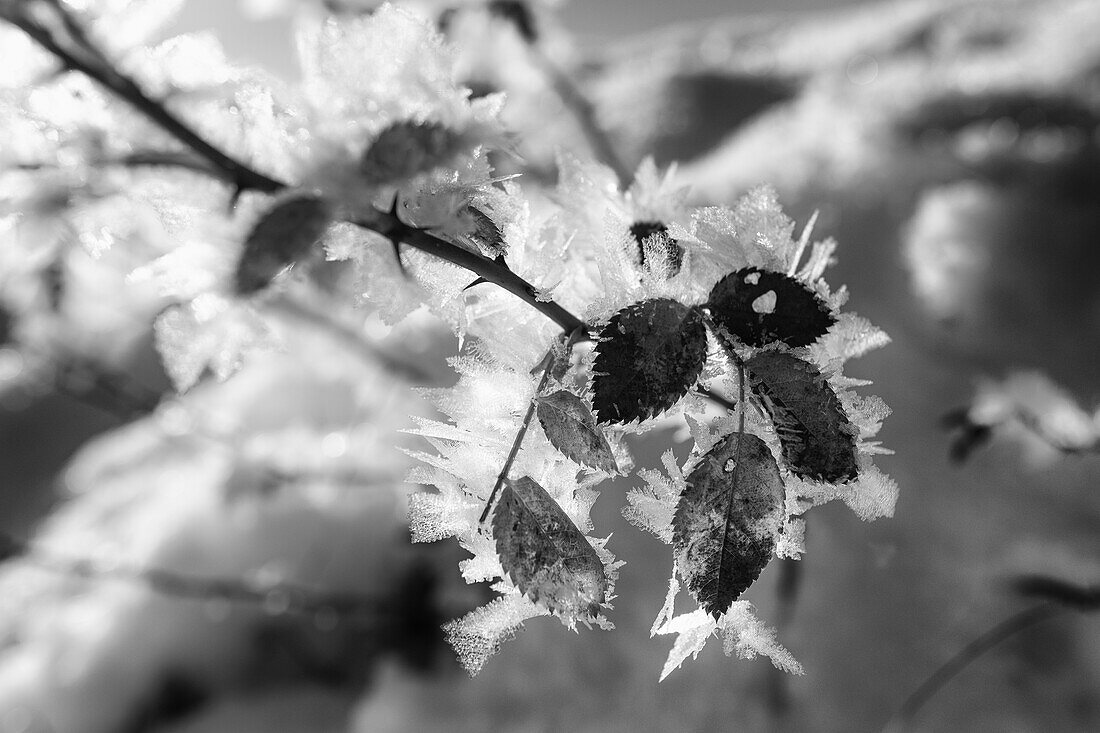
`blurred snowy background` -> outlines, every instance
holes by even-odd
[[[593,515],[628,564],[621,571],[616,633],[569,635],[555,622],[537,618],[472,680],[442,659],[427,673],[395,660],[375,634],[332,633],[323,618],[305,630],[264,623],[208,602],[109,596],[77,579],[43,593],[36,575],[0,601],[0,704],[0,731],[627,731],[706,730],[875,731],[930,672],[972,638],[1026,604],[1004,586],[1007,576],[1036,570],[1088,584],[1100,581],[1100,457],[1061,454],[1017,424],[961,464],[953,463],[942,415],[971,401],[977,383],[1021,369],[1042,371],[1089,409],[1100,401],[1100,4],[1092,0],[852,3],[778,2],[576,2],[561,7],[561,22],[574,36],[578,76],[631,164],[652,153],[663,166],[675,161],[698,203],[725,203],[757,183],[773,184],[787,212],[800,224],[819,211],[816,232],[842,243],[830,280],[851,288],[851,308],[888,331],[894,342],[854,367],[895,410],[880,438],[898,454],[881,462],[902,488],[895,518],[865,525],[839,506],[819,509],[811,521],[796,611],[788,620],[776,611],[777,562],[747,594],[807,669],[780,696],[767,661],[731,662],[713,649],[657,686],[668,642],[648,635],[668,574],[666,549],[627,525],[618,514],[629,479],[608,486]],[[405,551],[398,493],[341,503],[338,517],[285,500],[249,505],[264,476],[225,474],[218,462],[196,465],[185,445],[160,443],[139,426],[100,439],[107,442],[59,475],[75,450],[120,422],[56,393],[11,399],[0,419],[0,524],[23,537],[60,501],[94,487],[109,498],[78,516],[54,515],[51,526],[94,537],[137,516],[157,529],[149,555],[161,566],[209,567],[221,574],[314,574],[319,566],[350,591],[406,587],[422,565],[455,566]],[[919,729],[933,731],[1087,731],[1100,729],[1100,617],[1069,613],[1017,636],[975,663],[922,710]],[[304,344],[328,354],[325,373],[293,373],[296,364],[271,361],[269,377],[209,389],[206,428],[218,430],[218,410],[242,416],[273,455],[296,435],[269,431],[303,402],[323,401],[327,455],[348,455],[351,470],[387,471],[389,425],[347,432],[380,401],[406,399],[349,383],[338,348]],[[244,3],[192,0],[175,30],[215,28],[231,55],[286,76],[294,73],[286,18],[249,19]],[[141,334],[125,358],[136,376],[154,388],[167,383]],[[210,486],[235,481],[243,498],[231,525]],[[451,344],[428,339],[414,357],[437,376]],[[328,547],[295,546],[296,529],[313,521],[330,528]],[[155,454],[156,473],[116,464],[112,455]],[[667,434],[636,450],[642,465],[655,465]],[[298,389],[274,402],[263,388],[289,379]],[[463,608],[459,589],[447,589],[445,608]],[[416,342],[394,335],[396,351]]]

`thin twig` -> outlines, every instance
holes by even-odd
[[[548,381],[554,361],[554,353],[552,349],[544,358],[545,365],[542,376],[529,403],[527,411],[496,481],[479,520],[479,524],[484,523],[487,518],[499,491],[507,479],[510,470],[519,451],[536,409],[537,399]]]
[[[1025,609],[1007,618],[972,641],[931,674],[909,697],[887,723],[883,733],[904,733],[920,708],[945,685],[968,665],[990,649],[1013,635],[1059,614],[1067,609],[1055,602],[1045,602]]]

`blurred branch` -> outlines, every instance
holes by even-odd
[[[1059,603],[1064,606],[1086,612],[1100,610],[1100,584],[1085,586],[1072,583],[1050,576],[1035,574],[1016,576],[1010,581],[1011,588],[1016,594],[1029,598],[1037,598]]]
[[[219,175],[217,170],[204,160],[186,152],[178,151],[145,150],[133,152],[116,158],[105,157],[87,161],[89,165],[97,167],[150,168],[177,168],[216,177]],[[45,161],[16,163],[10,166],[11,170],[31,172],[45,170],[57,170],[63,166],[55,161],[46,162]]]
[[[133,79],[120,71],[88,36],[70,10],[55,0],[28,0],[0,5],[0,17],[18,27],[61,62],[66,69],[83,73],[135,107],[152,121],[202,158],[207,160],[230,182],[239,190],[251,189],[271,193],[285,188],[284,184],[253,169],[223,152],[203,138],[162,103],[149,97]]]
[[[411,383],[418,384],[431,384],[434,380],[433,375],[416,364],[388,353],[373,342],[365,338],[363,333],[349,325],[296,299],[285,297],[267,302],[267,306],[301,322],[321,328],[335,340],[343,344],[369,362],[378,364],[388,371]]]
[[[22,542],[6,534],[0,534],[0,558],[20,557],[27,564],[40,569],[76,578],[91,580],[118,580],[143,584],[160,595],[183,599],[237,602],[259,606],[270,612],[305,615],[334,614],[345,620],[373,621],[388,614],[387,604],[377,598],[360,594],[326,591],[291,582],[264,584],[236,578],[198,576],[159,569],[102,563],[50,553],[30,543]]]
[[[1082,586],[1045,575],[1024,575],[1013,579],[1010,585],[1016,593],[1025,597],[1043,599],[1041,603],[1025,609],[1009,617],[976,638],[932,673],[909,697],[887,723],[883,733],[905,733],[916,714],[932,697],[969,664],[1003,641],[1020,632],[1069,610],[1092,612],[1100,610],[1100,585]]]
[[[1065,609],[1052,602],[1045,602],[1014,614],[976,638],[931,674],[904,703],[885,726],[884,733],[902,733],[908,729],[916,713],[943,687],[969,664],[1003,641],[1024,630],[1062,613]]]
[[[535,63],[549,81],[565,106],[569,109],[580,126],[596,157],[611,168],[615,173],[622,189],[626,189],[632,180],[633,174],[619,154],[607,133],[599,123],[594,105],[578,87],[568,74],[563,70],[537,45],[529,44],[531,55]]]
[[[58,393],[126,421],[152,413],[159,405],[164,394],[138,383],[128,375],[110,370],[105,365],[71,359],[59,364],[57,373],[52,385]]]
[[[776,627],[785,629],[790,626],[796,610],[803,574],[803,560],[785,558],[780,560],[780,573],[776,590],[778,610],[776,620]],[[774,717],[783,717],[790,707],[789,674],[773,666],[767,669],[767,678],[768,706]]]
[[[954,435],[949,451],[952,462],[963,463],[979,448],[989,443],[997,428],[1014,421],[1036,438],[1052,448],[1066,455],[1085,455],[1100,452],[1100,440],[1094,440],[1090,443],[1068,443],[1062,438],[1050,432],[1042,421],[1033,414],[1023,409],[1016,410],[1002,422],[994,423],[984,423],[973,420],[970,415],[970,407],[954,409],[942,417],[941,424]]]

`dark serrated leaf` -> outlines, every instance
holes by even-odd
[[[537,416],[550,443],[565,456],[577,463],[609,473],[617,472],[618,468],[609,444],[591,411],[580,397],[564,389],[536,399]]]
[[[630,226],[630,232],[636,242],[642,266],[648,269],[650,266],[646,258],[646,242],[649,241],[651,246],[655,245],[664,252],[669,267],[668,276],[674,276],[679,272],[682,266],[684,250],[680,243],[670,235],[667,226],[660,222],[650,221],[639,221]]]
[[[467,206],[466,213],[473,219],[473,229],[464,235],[481,253],[490,258],[502,258],[506,253],[506,246],[503,234],[500,229],[489,216],[474,206]]]
[[[793,473],[802,477],[832,483],[842,483],[857,477],[858,469],[856,455],[855,429],[851,425],[835,392],[815,365],[787,353],[767,351],[760,353],[745,362],[753,392],[759,397],[775,425],[785,459]]]
[[[826,333],[836,320],[822,300],[799,281],[782,273],[761,270],[752,266],[731,273],[718,281],[712,289],[706,305],[715,321],[746,344],[759,347],[778,341],[793,347],[809,345]]]
[[[671,299],[652,299],[630,305],[614,315],[600,333],[593,369],[593,404],[600,423],[623,423],[652,417],[672,407],[697,380],[706,359],[706,334],[702,313]]]
[[[279,272],[302,259],[322,236],[331,219],[332,214],[330,205],[324,199],[314,196],[304,196],[280,201],[264,214],[248,235],[235,274],[235,286],[238,294],[248,295],[267,287]]]
[[[493,516],[492,525],[497,551],[504,570],[527,597],[563,618],[593,617],[607,600],[608,582],[604,566],[594,548],[545,489],[528,476],[515,481],[509,480],[502,491]]]
[[[461,136],[455,131],[437,122],[398,121],[384,129],[375,140],[364,152],[360,160],[360,171],[368,182],[375,184],[392,183],[432,169],[447,162],[461,147]]]
[[[673,519],[673,540],[677,567],[693,596],[705,610],[717,619],[753,583],[770,560],[784,519],[784,489],[777,465],[766,443],[755,435],[735,432],[721,440],[706,453],[688,476]]]

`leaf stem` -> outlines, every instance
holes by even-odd
[[[552,349],[543,359],[545,365],[542,376],[529,403],[525,416],[495,483],[491,493],[479,518],[479,524],[483,524],[487,519],[493,504],[499,491],[503,485],[518,453],[535,412],[537,399],[548,381],[554,361],[554,354]]]

